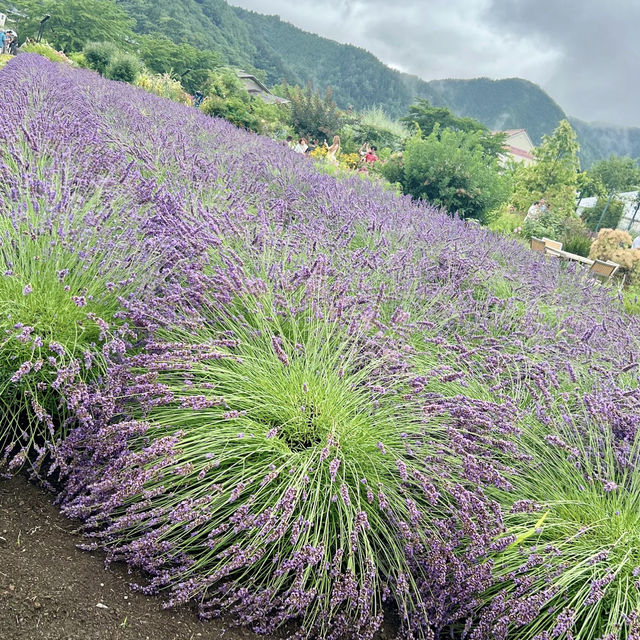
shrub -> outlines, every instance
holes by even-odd
[[[168,99],[187,105],[191,105],[193,101],[190,95],[186,93],[179,81],[173,78],[168,74],[153,74],[145,70],[138,74],[134,82],[135,85],[149,92]]]
[[[78,66],[82,68],[90,68],[87,60],[83,52],[73,52],[68,55],[69,59]]]
[[[231,97],[227,99],[217,96],[208,96],[203,102],[201,106],[201,110],[208,115],[225,119],[237,126],[253,130],[255,131],[258,127],[258,120],[251,111],[249,102],[237,97]]]
[[[109,560],[124,559],[152,572],[151,588],[171,591],[171,605],[196,600],[205,619],[225,610],[262,633],[272,633],[291,619],[301,624],[307,635],[370,638],[381,624],[384,599],[394,601],[405,622],[413,616],[423,618],[423,597],[439,588],[428,563],[417,563],[423,548],[440,549],[436,573],[446,566],[445,529],[437,533],[436,521],[448,521],[445,503],[441,506],[433,447],[446,445],[446,430],[435,422],[425,430],[420,411],[408,397],[399,402],[406,385],[402,375],[383,383],[384,356],[370,358],[364,335],[348,335],[332,322],[305,315],[281,315],[266,296],[256,300],[248,294],[210,315],[198,333],[163,333],[147,355],[134,357],[131,370],[110,390],[125,400],[121,409],[137,421],[105,427],[96,434],[91,466],[77,471],[70,484],[82,488],[77,499],[67,495],[65,512],[88,519],[87,531],[109,550]]]
[[[446,208],[452,215],[458,213],[462,218],[470,217],[482,220],[487,213],[505,200],[507,196],[505,183],[498,170],[497,159],[487,158],[480,143],[481,133],[466,133],[446,129],[440,132],[437,126],[428,137],[424,139],[417,135],[408,140],[403,156],[404,162],[403,181],[404,191],[416,198],[421,198],[433,204]]]
[[[556,210],[554,207],[550,206],[536,218],[530,218],[523,223],[522,230],[523,236],[528,239],[533,236],[538,237],[547,237],[551,239],[561,239],[564,234],[564,230],[566,219],[565,215]]]
[[[408,128],[400,122],[392,120],[380,107],[373,107],[364,111],[356,122],[349,126],[350,136],[358,146],[368,143],[382,149],[386,147],[393,151],[401,151],[405,140],[410,136]]]
[[[588,236],[576,235],[567,235],[563,241],[563,250],[578,255],[585,257],[589,256],[592,243],[592,239]]]
[[[298,87],[288,88],[285,92],[290,101],[289,105],[292,125],[296,132],[308,138],[320,140],[332,138],[341,128],[343,120],[343,115],[334,100],[330,88],[322,99],[317,89],[313,90],[310,82],[304,91]]]
[[[495,570],[496,586],[487,595],[487,607],[480,611],[477,637],[527,639],[553,637],[583,639],[631,637],[640,630],[640,591],[637,587],[640,570],[640,542],[638,535],[640,504],[640,484],[635,470],[640,459],[640,435],[634,427],[633,406],[619,393],[597,391],[590,387],[583,389],[585,403],[575,395],[555,408],[551,406],[545,416],[549,426],[545,429],[530,423],[524,429],[520,443],[531,455],[530,462],[513,478],[515,501],[505,516],[505,525],[514,542],[497,557]],[[619,633],[624,628],[630,635]]]
[[[115,317],[120,309],[118,295],[126,296],[135,290],[119,251],[129,246],[127,229],[117,225],[110,210],[99,213],[90,209],[69,212],[68,217],[52,223],[37,213],[41,205],[36,194],[32,201],[28,217],[8,216],[0,222],[3,244],[0,261],[0,330],[4,336],[0,351],[0,405],[4,419],[0,436],[0,466],[7,465],[10,471],[17,469],[31,456],[37,467],[66,432],[68,425],[65,420],[69,414],[62,401],[79,381],[92,379],[104,373],[106,356],[111,348],[119,349],[126,332],[119,336],[118,329],[123,323]],[[75,235],[71,229],[79,219],[87,222],[77,248],[69,241]]]
[[[488,215],[488,227],[493,231],[510,234],[522,229],[523,223],[523,216],[515,211],[513,207],[509,205],[504,205]]]
[[[54,62],[69,64],[70,62],[69,58],[62,52],[58,51],[46,42],[40,42],[28,41],[21,46],[21,52],[34,53],[42,56]]]
[[[254,129],[257,133],[274,138],[280,138],[284,135],[296,135],[290,125],[290,117],[288,105],[275,103],[271,104],[266,102],[260,98],[254,96],[250,103],[250,109],[256,121],[256,128]]]
[[[134,55],[126,53],[118,53],[110,61],[104,73],[105,77],[112,80],[129,83],[133,83],[137,75],[142,69],[142,65],[139,59]]]
[[[86,44],[83,50],[84,56],[87,63],[88,67],[96,71],[102,75],[105,75],[107,69],[115,57],[119,54],[120,50],[116,44],[112,42],[94,42]]]
[[[629,282],[633,284],[640,283],[640,251],[631,248],[632,239],[629,233],[625,231],[610,229],[601,229],[590,250],[589,257],[593,259],[610,260],[619,264],[625,270],[629,277]]]
[[[398,153],[391,156],[386,162],[376,163],[374,169],[382,175],[389,183],[402,185],[404,178],[404,160],[402,154]]]
[[[563,248],[567,251],[581,256],[588,257],[593,239],[591,233],[584,223],[576,216],[570,216],[565,219],[561,237],[563,244]]]

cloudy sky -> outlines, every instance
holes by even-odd
[[[232,4],[281,18],[305,30],[342,42],[365,48],[389,66],[418,75],[424,79],[486,77],[522,77],[541,85],[568,114],[587,120],[640,126],[640,83],[636,81],[640,48],[640,2],[634,0],[228,0]]]

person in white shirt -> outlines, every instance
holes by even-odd
[[[302,138],[300,138],[297,144],[293,147],[293,151],[297,153],[302,154],[306,153],[308,146],[306,139]]]

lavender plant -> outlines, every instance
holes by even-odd
[[[521,469],[514,480],[515,500],[504,523],[514,540],[496,560],[495,586],[485,594],[486,607],[480,612],[478,625],[470,637],[565,638],[635,638],[640,631],[640,603],[639,594],[640,557],[638,507],[640,487],[636,470],[638,458],[637,415],[634,435],[622,448],[607,425],[586,419],[582,424],[570,422],[568,427],[541,433],[536,430],[523,432],[531,458],[528,468]]]
[[[429,633],[429,624],[442,624],[469,604],[460,599],[448,604],[440,590],[448,587],[460,561],[453,552],[460,543],[460,516],[468,499],[484,514],[486,522],[473,526],[469,510],[465,533],[490,538],[499,530],[489,506],[457,482],[453,463],[444,471],[438,461],[448,449],[445,429],[436,420],[424,421],[403,375],[388,381],[384,355],[367,356],[366,336],[341,333],[332,321],[278,314],[272,303],[246,295],[194,334],[171,332],[121,369],[117,390],[122,423],[107,422],[92,438],[83,433],[76,449],[69,445],[72,472],[63,495],[65,514],[85,519],[85,532],[109,552],[109,560],[123,560],[148,571],[153,577],[146,592],[170,589],[170,605],[196,600],[204,618],[225,613],[263,633],[273,633],[286,622],[296,620],[301,634],[322,637],[372,638],[383,620],[384,603],[395,608],[406,631],[420,635]],[[475,565],[476,581],[484,569]]]
[[[640,319],[622,314],[615,291],[594,282],[577,267],[546,260],[517,244],[354,176],[335,180],[284,147],[158,97],[24,54],[0,70],[0,81],[12,84],[14,97],[0,113],[0,209],[3,238],[1,389],[9,416],[0,423],[0,438],[12,443],[36,390],[52,412],[56,458],[62,484],[61,503],[69,514],[83,518],[95,546],[150,573],[149,591],[162,590],[171,602],[196,601],[203,615],[225,614],[264,633],[295,619],[301,635],[370,637],[385,613],[395,615],[406,635],[458,634],[482,637],[634,637],[636,448]],[[62,346],[63,356],[47,350],[51,341]],[[13,381],[22,364],[31,371]]]

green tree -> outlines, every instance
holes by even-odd
[[[474,131],[467,133],[450,129],[441,130],[437,124],[431,134],[425,138],[417,134],[408,140],[403,155],[404,163],[401,182],[405,193],[444,207],[452,213],[456,212],[463,217],[483,220],[487,212],[494,208],[506,199],[507,195],[505,180],[500,174],[497,159],[489,161],[481,145],[482,131]],[[392,168],[396,171],[395,163]]]
[[[202,106],[202,110],[209,115],[225,118],[237,126],[243,127],[263,134],[276,136],[283,130],[288,130],[289,114],[287,105],[267,104],[261,98],[251,96],[233,70],[227,68],[223,68],[216,71],[210,71],[204,87],[207,97]]]
[[[626,157],[618,156],[612,154],[608,159],[595,163],[587,173],[595,180],[600,180],[606,189],[607,193],[620,192],[637,188],[640,184],[640,170],[637,161],[627,156]]]
[[[478,138],[479,143],[486,155],[497,157],[503,150],[507,134],[501,133],[493,133],[482,123],[472,118],[455,116],[452,111],[444,107],[433,107],[427,99],[419,99],[416,104],[409,106],[409,114],[399,120],[408,125],[417,125],[423,136],[428,137],[437,127],[440,132],[449,129],[468,133],[477,132],[481,134]]]
[[[624,203],[614,197],[599,197],[594,207],[584,209],[582,215],[582,219],[588,228],[596,232],[599,228],[615,229],[618,227],[624,211]]]
[[[298,134],[320,140],[330,138],[340,130],[342,124],[343,116],[332,97],[331,89],[328,89],[323,99],[317,89],[313,91],[310,82],[304,91],[297,87],[287,89],[286,94],[290,101],[291,117],[292,126]]]
[[[225,67],[215,71],[208,72],[207,80],[204,85],[204,91],[205,95],[224,99],[237,98],[249,104],[251,97],[241,81],[233,70]]]
[[[223,62],[223,56],[218,52],[206,49],[202,50],[188,44],[176,42],[165,35],[156,33],[137,37],[138,42],[137,53],[149,70],[158,73],[167,73],[179,78],[186,90],[192,93],[202,89],[206,82],[210,71],[219,68]]]
[[[606,192],[606,188],[599,177],[595,176],[589,171],[580,171],[577,176],[577,181],[578,199],[588,197],[592,197],[604,195]]]
[[[133,83],[137,75],[142,69],[141,63],[137,57],[131,54],[125,53],[118,53],[110,62],[103,75],[109,79],[122,82]]]
[[[414,124],[418,126],[425,137],[429,136],[438,125],[442,130],[448,128],[462,131],[474,131],[478,129],[476,125],[484,126],[469,118],[458,118],[448,109],[444,107],[433,107],[427,99],[419,99],[416,104],[409,106],[409,114],[401,118],[400,121],[408,125]]]
[[[359,114],[355,114],[350,118],[351,122],[345,123],[340,133],[342,146],[346,147],[345,140],[351,138],[355,147],[354,152],[365,143],[375,145],[380,153],[385,147],[390,151],[401,151],[405,141],[410,135],[408,128],[403,124],[392,119],[379,107],[373,107]]]
[[[103,75],[112,61],[118,54],[119,50],[116,44],[112,42],[88,42],[83,49],[85,60],[89,68],[94,70]]]
[[[21,40],[27,37],[36,38],[43,16],[49,14],[50,18],[45,24],[44,38],[57,48],[66,52],[80,51],[87,41],[109,41],[122,43],[133,38],[132,27],[135,21],[112,0],[18,0],[13,4],[28,17],[19,19],[18,27]]]
[[[514,191],[512,195],[512,203],[518,211],[526,212],[531,204],[543,198],[550,204],[555,216],[562,218],[575,213],[575,200],[578,184],[579,161],[578,156],[579,146],[576,139],[576,135],[568,121],[562,120],[551,136],[544,136],[542,144],[533,150],[535,164],[530,165],[518,164],[513,170]]]
[[[618,202],[614,199],[615,193],[636,188],[640,185],[640,169],[636,161],[629,157],[616,156],[612,154],[608,159],[599,161],[590,169],[589,173],[594,181],[600,182],[608,195],[608,199],[599,199],[596,207],[598,214],[595,220],[590,219],[592,215],[596,215],[592,209],[587,209],[583,214],[585,221],[594,231],[598,231],[601,227],[616,228],[623,214],[624,205],[617,206]],[[602,207],[599,206],[602,200]]]

